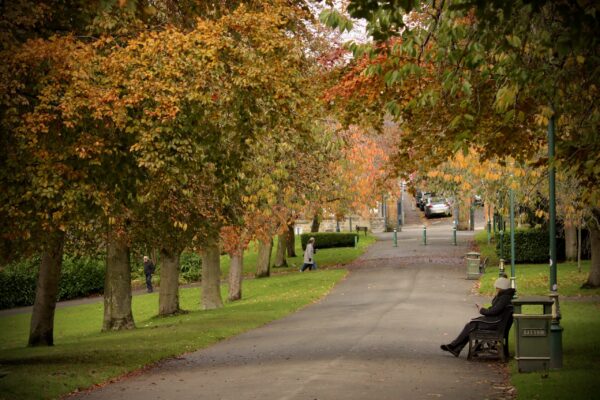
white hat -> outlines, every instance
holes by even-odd
[[[501,278],[496,279],[495,284],[494,282],[494,287],[499,289],[504,290],[510,288],[510,280],[506,278],[501,277]]]

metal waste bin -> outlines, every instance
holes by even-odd
[[[466,263],[467,271],[466,269],[467,279],[478,279],[480,276],[480,253],[474,252],[470,252],[466,254]]]
[[[516,345],[515,358],[517,361],[519,372],[544,371],[547,375],[549,368],[551,353],[550,331],[552,316],[552,309],[553,301],[547,297],[539,296],[527,296],[511,300],[515,310],[513,315],[516,329]],[[523,306],[528,306],[527,313],[523,313]]]

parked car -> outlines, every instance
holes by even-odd
[[[430,218],[434,216],[440,216],[438,215],[448,216],[452,215],[451,207],[449,203],[445,198],[437,197],[430,197],[427,201],[427,203],[424,208],[426,218]]]
[[[425,211],[425,206],[427,203],[429,198],[434,197],[435,195],[435,193],[427,192],[423,192],[421,196],[420,203],[419,201],[418,207],[422,210],[420,211]]]
[[[417,207],[421,206],[420,205],[420,203],[423,193],[421,190],[416,190],[415,197],[415,202]]]

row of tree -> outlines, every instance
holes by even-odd
[[[545,166],[542,178],[551,164],[558,170],[569,193],[561,202],[565,218],[584,216],[591,233],[592,249],[592,268],[587,285],[600,287],[600,142],[599,138],[600,36],[599,5],[593,1],[545,0],[461,1],[413,0],[385,1],[351,0],[344,10],[328,9],[321,14],[321,19],[329,25],[344,30],[352,28],[352,22],[346,15],[365,20],[373,43],[347,45],[354,55],[353,61],[339,71],[339,82],[326,92],[326,98],[336,105],[342,121],[380,127],[387,116],[391,116],[399,125],[397,144],[391,157],[390,169],[402,177],[416,172],[423,176],[441,166],[431,179],[440,176],[452,190],[459,190],[467,199],[478,189],[485,189],[491,201],[493,193],[515,184],[514,175],[524,169],[540,171],[535,167]],[[557,128],[556,156],[549,160],[546,135],[551,120]],[[465,170],[464,160],[472,152],[476,153],[477,169]],[[487,181],[483,185],[475,180],[487,175]],[[460,170],[464,178],[449,176]]]
[[[356,188],[356,179],[370,180],[372,172],[353,169],[354,164],[370,164],[368,157],[357,153],[348,165],[339,162],[354,153],[352,136],[327,119],[320,93],[330,77],[324,57],[331,47],[316,28],[310,1],[218,1],[214,2],[122,0],[72,1],[43,1],[2,2],[0,121],[2,128],[0,164],[0,229],[3,261],[40,253],[42,257],[28,345],[53,345],[54,310],[64,248],[90,252],[102,248],[106,258],[103,331],[135,328],[131,305],[131,247],[140,243],[161,253],[161,282],[159,292],[159,315],[178,313],[179,257],[185,248],[202,253],[202,308],[209,309],[224,306],[220,293],[220,255],[223,250],[232,256],[229,300],[241,299],[242,253],[251,240],[259,240],[258,277],[268,276],[273,235],[279,234],[280,247],[293,242],[293,221],[303,212],[347,210],[353,205],[339,200],[369,195],[369,190]],[[278,251],[278,263],[285,262],[285,251]]]

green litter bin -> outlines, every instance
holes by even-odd
[[[550,331],[552,316],[552,308],[553,302],[550,298],[542,296],[526,296],[511,300],[514,307],[514,312],[513,316],[516,330],[516,343],[515,358],[517,361],[519,372],[545,371],[546,376],[549,369],[551,353]],[[522,306],[528,306],[525,313]]]
[[[478,279],[480,276],[480,253],[474,252],[470,252],[466,254],[466,262],[467,272],[466,270],[467,279]]]

